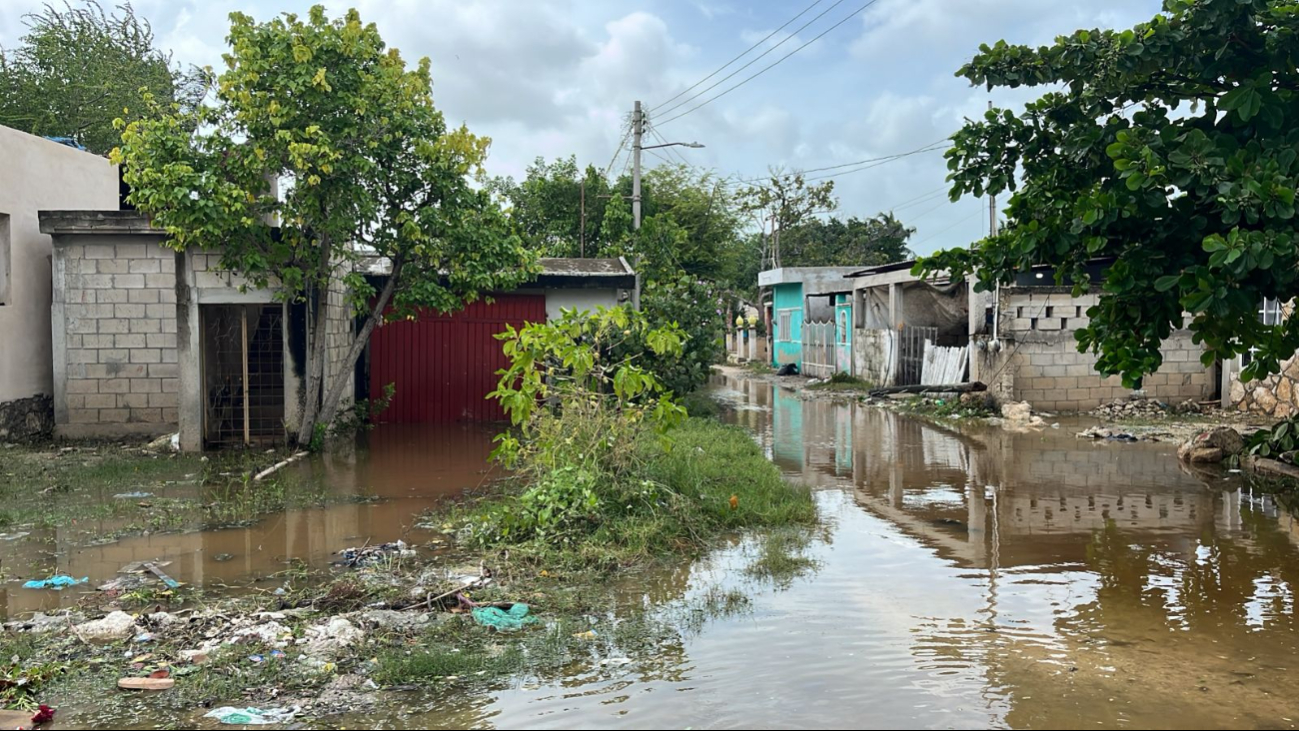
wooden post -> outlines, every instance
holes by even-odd
[[[251,441],[250,434],[250,420],[249,371],[248,327],[247,318],[247,306],[241,306],[242,362],[243,394],[243,424],[245,445],[249,445]]]

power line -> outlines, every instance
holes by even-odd
[[[791,34],[762,53],[755,57],[726,76],[689,98],[685,99],[670,107],[669,108],[660,110],[656,107],[655,110],[663,114],[669,113],[701,97],[709,91],[735,76],[742,71],[755,63],[778,48],[796,37],[798,33],[802,31],[834,9],[836,7],[846,0],[836,0],[836,2],[828,8],[798,28]],[[738,59],[738,57],[727,64],[728,65]],[[811,9],[810,7],[802,12],[804,13]],[[722,69],[718,69],[719,73]],[[775,31],[771,34],[774,35]],[[749,50],[753,50],[751,47]]]
[[[681,97],[719,73],[723,70],[767,41],[790,24],[819,4],[823,0],[815,0],[813,3],[756,43],[696,83],[654,107],[656,109],[664,106]]]
[[[675,150],[674,146],[668,145],[667,141],[657,131],[651,127],[649,130],[650,135],[654,137],[660,144],[664,145],[663,150],[670,157],[675,157],[678,162],[686,167],[690,167],[690,163],[683,157],[679,151]]]
[[[603,170],[602,177],[607,178],[609,173],[612,169],[619,155],[625,149],[626,145],[632,134],[632,128],[629,126],[619,145],[605,169]]]
[[[981,216],[984,212],[981,205],[980,208],[970,215],[963,218],[918,242],[910,245],[915,247],[928,242],[976,216]]]
[[[894,161],[919,154],[938,151],[945,149],[945,145],[939,146],[932,146],[903,153],[874,161],[861,167],[809,178],[806,179],[807,182],[829,179],[859,172],[881,166]]]
[[[720,98],[758,77],[764,73],[818,40],[880,0],[869,0],[844,18],[810,40],[766,67],[733,86],[695,106],[658,124],[663,125],[687,115]]]
[[[910,151],[880,157],[872,158],[818,168],[800,170],[786,174],[736,181],[742,184],[766,181],[772,178],[786,178],[818,172],[840,169],[870,163],[879,163],[891,161],[907,156],[946,148],[949,143],[947,138],[938,141]]]
[[[896,211],[930,198],[935,195],[947,191],[948,186],[945,184],[927,192],[896,205],[890,209]]]

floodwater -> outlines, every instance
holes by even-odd
[[[671,571],[627,578],[626,597],[659,605],[684,605],[717,588],[741,590],[752,598],[751,612],[706,621],[623,665],[577,660],[557,676],[518,679],[468,691],[445,689],[387,695],[378,714],[330,720],[347,728],[1293,728],[1299,719],[1299,636],[1294,593],[1299,581],[1299,526],[1286,510],[1221,471],[1184,472],[1169,445],[1096,443],[1075,438],[1073,427],[1018,434],[992,428],[959,432],[879,409],[801,399],[766,382],[726,376],[714,384],[728,420],[747,428],[789,478],[811,485],[827,528],[807,549],[817,569],[779,586],[744,574],[755,545],[739,538],[705,559]],[[486,431],[377,431],[357,454],[305,465],[342,489],[372,492],[386,501],[278,515],[252,528],[196,533],[182,549],[173,535],[67,552],[58,568],[92,575],[165,550],[180,580],[233,582],[277,570],[289,555],[320,562],[340,546],[407,536],[412,517],[431,502],[482,483],[489,443]]]
[[[46,576],[56,573],[92,579],[85,590],[114,578],[120,568],[137,561],[159,561],[169,576],[190,585],[219,590],[275,589],[284,582],[279,576],[296,561],[321,568],[336,558],[333,553],[348,547],[397,541],[419,542],[430,537],[412,525],[424,511],[442,501],[479,487],[500,474],[488,466],[494,431],[491,427],[450,425],[404,426],[386,426],[361,436],[355,449],[336,450],[289,466],[288,479],[323,484],[330,494],[328,506],[286,509],[245,526],[208,528],[197,525],[186,531],[137,536],[98,545],[83,545],[86,527],[41,529],[5,547],[4,567],[19,567],[24,576]],[[77,604],[82,588],[59,591],[36,591],[18,588],[20,581],[0,584],[0,605],[7,616]],[[194,486],[179,485],[171,489],[177,497],[192,495]],[[163,490],[155,498],[173,497]]]
[[[471,693],[402,697],[402,713],[344,719],[343,727],[436,728],[1292,728],[1299,719],[1299,637],[1293,591],[1299,580],[1299,528],[1289,514],[1221,472],[1184,473],[1168,445],[1095,443],[1075,438],[1073,428],[1018,434],[993,429],[963,434],[883,410],[800,399],[767,383],[728,377],[716,386],[731,420],[750,429],[787,476],[812,485],[829,530],[810,550],[820,568],[782,588],[743,577],[747,546],[742,542],[690,567],[645,581],[639,591],[659,601],[684,601],[715,586],[740,588],[754,597],[751,613],[715,620],[623,668],[578,662],[559,678],[526,679]]]

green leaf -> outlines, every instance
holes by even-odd
[[[1158,278],[1155,282],[1155,289],[1160,292],[1165,292],[1170,290],[1177,286],[1181,279],[1181,275],[1168,275]]]

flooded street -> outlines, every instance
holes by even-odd
[[[412,524],[429,507],[478,487],[498,473],[488,465],[495,429],[488,425],[405,425],[379,429],[362,436],[355,448],[341,449],[291,465],[281,478],[322,487],[329,505],[286,509],[245,525],[205,527],[197,524],[182,530],[133,536],[99,545],[84,545],[82,537],[87,532],[107,534],[114,528],[107,519],[101,527],[84,525],[39,529],[5,545],[4,567],[23,576],[48,576],[56,573],[91,579],[91,586],[113,579],[120,568],[133,562],[158,560],[166,563],[166,572],[180,582],[211,590],[275,589],[281,582],[275,578],[295,561],[314,567],[326,567],[335,552],[347,547],[401,540],[416,542],[429,538]],[[36,591],[19,588],[21,582],[0,584],[6,617],[78,603],[80,591]],[[177,485],[144,500],[191,497],[196,489],[194,485]],[[112,503],[112,494],[100,498]]]
[[[816,567],[790,580],[772,582],[746,571],[758,549],[755,539],[736,539],[693,565],[628,577],[615,589],[622,606],[697,607],[710,593],[738,591],[752,600],[746,612],[685,616],[680,628],[627,658],[579,657],[555,674],[483,685],[443,683],[427,689],[384,694],[376,710],[327,720],[339,728],[1291,728],[1299,721],[1299,636],[1292,589],[1299,581],[1299,530],[1290,514],[1225,471],[1189,473],[1177,462],[1171,444],[1098,442],[1076,439],[1073,426],[1018,433],[987,427],[955,430],[878,408],[800,398],[765,381],[724,376],[713,383],[725,420],[748,429],[789,479],[811,485],[824,525],[806,551]],[[106,578],[128,561],[165,558],[174,577],[216,590],[226,585],[273,587],[289,556],[322,566],[342,546],[428,538],[410,527],[421,510],[489,480],[490,429],[377,429],[358,450],[303,462],[296,477],[377,500],[278,513],[249,526],[132,538],[103,546],[72,548],[21,557],[70,574]],[[7,593],[10,614],[76,598],[14,589]],[[175,727],[177,720],[133,698],[135,727]],[[94,708],[66,708],[60,723],[85,728],[101,720]]]
[[[991,428],[962,434],[880,409],[802,400],[765,382],[729,379],[716,385],[729,420],[751,429],[788,477],[813,484],[828,530],[809,550],[819,568],[783,587],[745,577],[742,567],[752,546],[742,543],[682,571],[633,581],[648,598],[680,602],[718,585],[739,588],[754,598],[751,613],[712,621],[622,668],[577,662],[562,676],[498,686],[488,692],[407,694],[402,712],[343,719],[342,727],[445,728],[483,727],[524,728],[1292,728],[1299,719],[1299,639],[1292,589],[1299,580],[1299,527],[1267,498],[1252,495],[1227,474],[1183,472],[1169,445],[1092,443],[1064,428],[1017,435]]]

